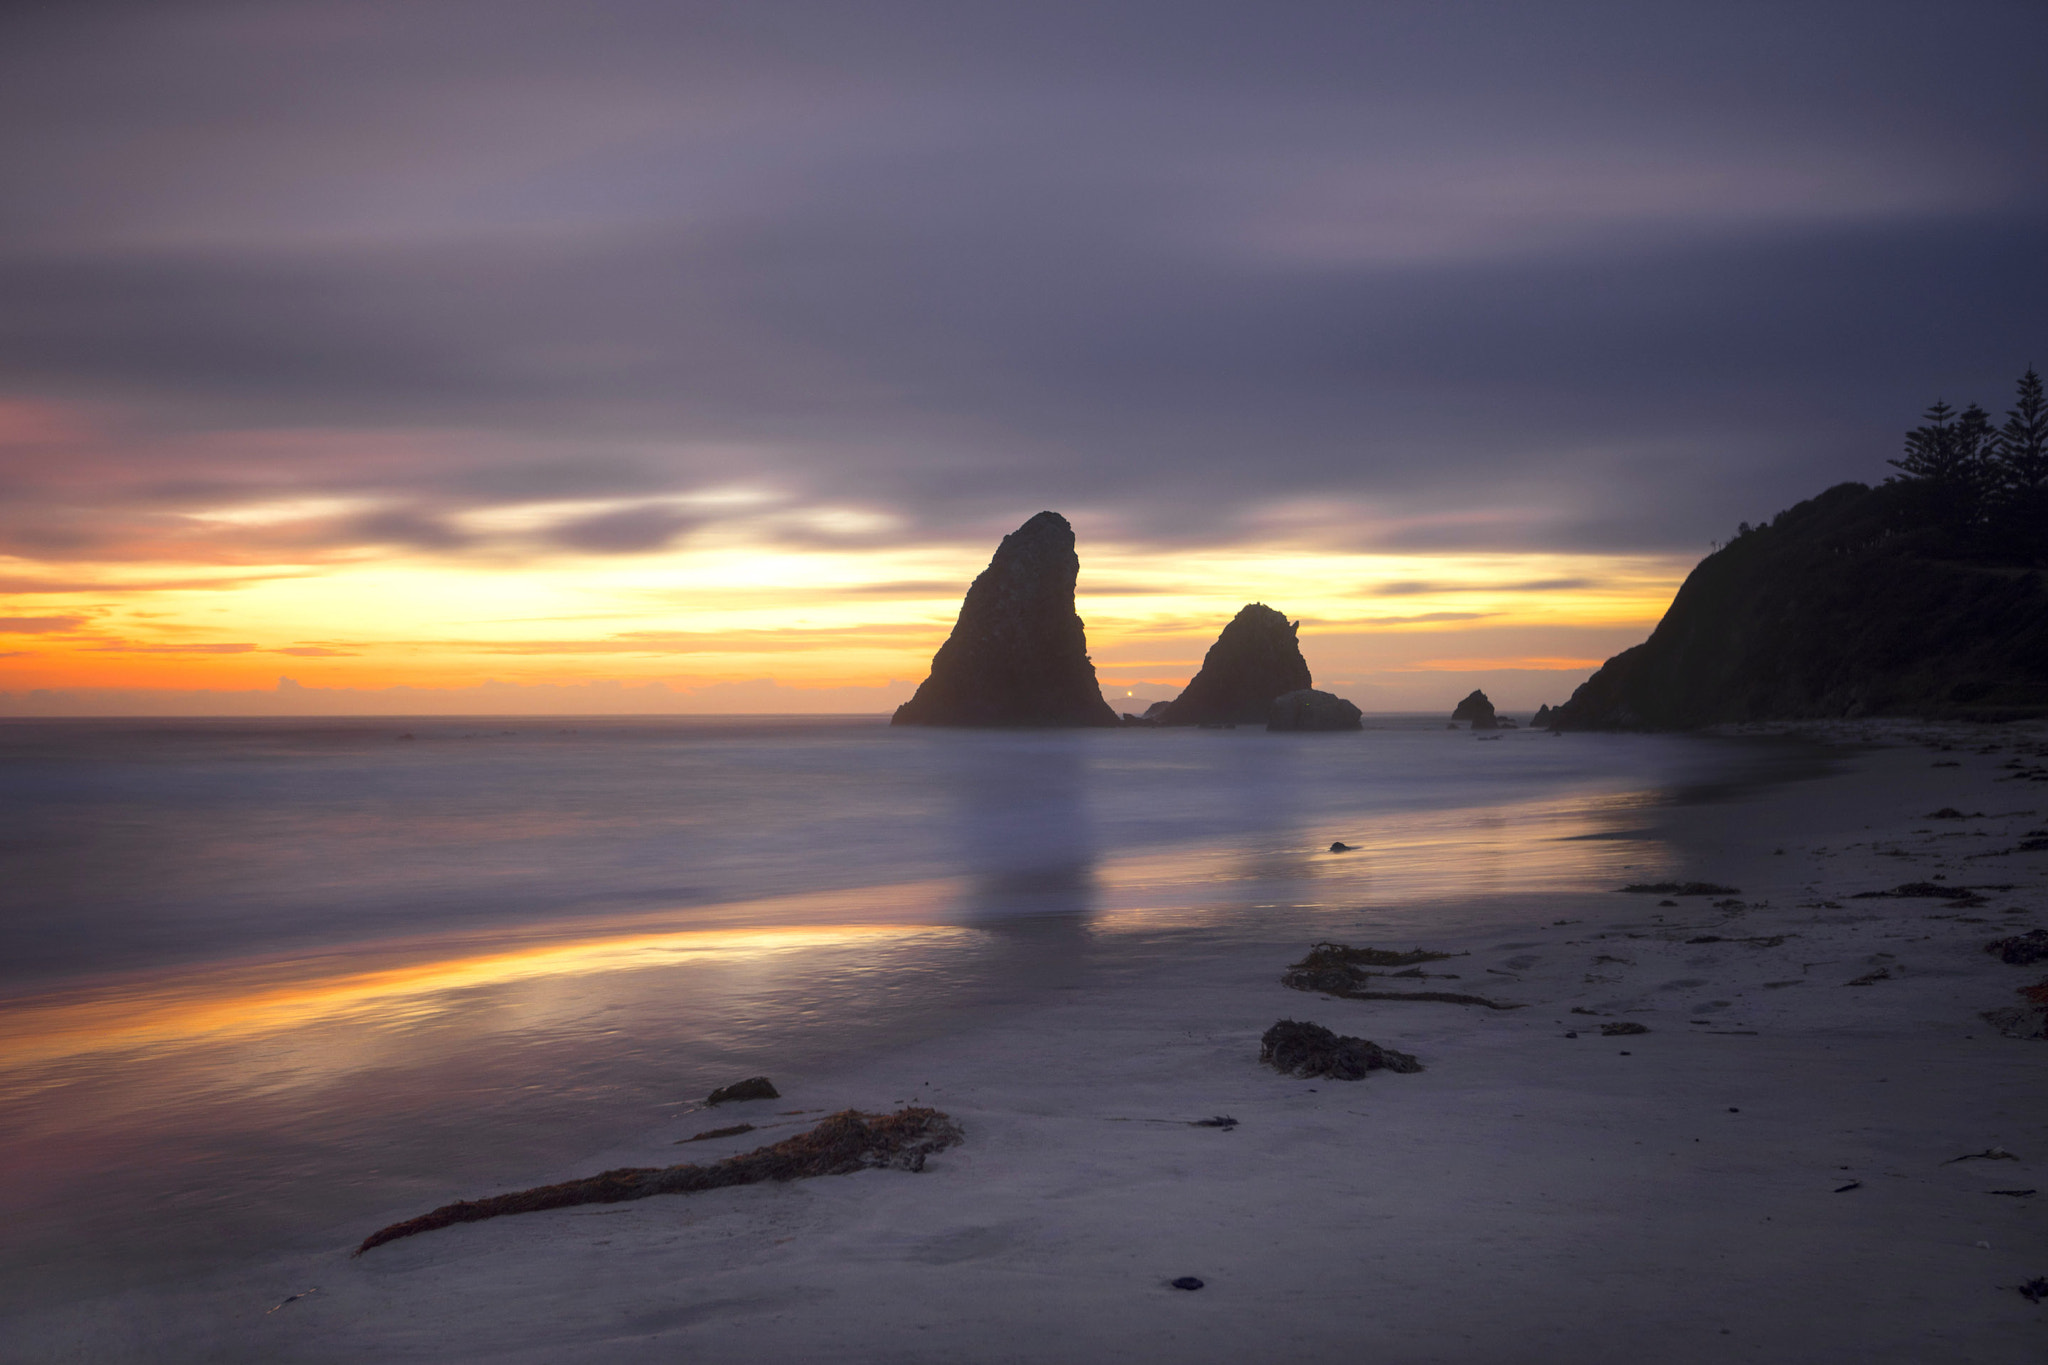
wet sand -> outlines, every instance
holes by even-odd
[[[1354,943],[1468,953],[1427,967],[1518,1010],[1332,998],[1282,987],[1279,974],[1309,946],[1290,925],[1268,940],[1137,933],[1047,1003],[823,1074],[776,1073],[783,1098],[685,1114],[561,1174],[719,1158],[794,1134],[834,1109],[934,1105],[961,1123],[967,1138],[914,1174],[889,1170],[511,1217],[439,1230],[349,1257],[355,1240],[172,1294],[131,1293],[16,1324],[9,1359],[293,1361],[1516,1361],[2038,1361],[2048,1347],[2048,1310],[2016,1292],[2048,1265],[2048,1043],[2004,1037],[1980,1017],[2048,973],[1982,953],[1986,940],[2042,924],[2048,853],[2005,852],[2048,822],[2042,731],[1888,726],[1839,728],[1839,767],[1826,777],[1643,814],[1674,854],[1656,875],[1739,887],[1734,894],[1668,898],[1593,885],[1496,896],[1490,921],[1418,939],[1405,917],[1367,912],[1341,935]],[[1285,1077],[1257,1064],[1259,1034],[1282,1017],[1308,1020],[1419,1056],[1425,1071],[1349,1082]],[[1935,880],[1984,887],[1981,905],[1854,894]],[[364,1209],[355,1237],[449,1199],[496,1192],[453,1188],[416,1206]],[[676,1147],[694,1132],[744,1122],[756,1132]],[[1607,1038],[1598,1026],[1627,1020],[1650,1032]],[[1998,1147],[2017,1159],[1951,1160]],[[1982,818],[1924,819],[1947,806]]]

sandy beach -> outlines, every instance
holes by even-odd
[[[2048,814],[2043,730],[1880,724],[1835,728],[1822,776],[1642,812],[1642,826],[1678,854],[1662,875],[1736,890],[1676,897],[1596,885],[1491,897],[1484,922],[1451,935],[1418,931],[1397,905],[1363,906],[1348,943],[1461,954],[1425,968],[1517,1010],[1334,998],[1283,987],[1280,973],[1310,946],[1293,933],[1265,943],[1134,933],[1055,998],[831,1074],[774,1073],[782,1098],[689,1112],[549,1178],[725,1157],[799,1132],[830,1111],[934,1105],[967,1135],[916,1174],[889,1170],[518,1216],[436,1231],[349,1256],[356,1237],[442,1201],[496,1192],[453,1188],[417,1207],[370,1208],[323,1253],[210,1282],[199,1292],[112,1295],[92,1308],[20,1323],[7,1359],[279,1361],[841,1361],[2024,1362],[2048,1351],[2048,1311],[2017,1288],[2048,1271],[2048,1043],[2005,1036],[1981,1017],[2048,973],[1987,956],[1986,941],[2044,924],[2042,854],[2012,851]],[[1415,1054],[1426,1069],[1351,1082],[1283,1076],[1258,1063],[1260,1034],[1292,1017]],[[1857,897],[1917,881],[1982,888],[1972,897]],[[742,1123],[755,1132],[678,1147],[693,1132]],[[1625,1021],[1649,1032],[1605,1037],[1600,1026]]]

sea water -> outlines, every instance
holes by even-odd
[[[946,731],[846,718],[63,721],[0,722],[0,1314],[177,1282],[225,1266],[348,1243],[392,1216],[563,1175],[620,1140],[683,1122],[710,1086],[752,1074],[821,1075],[848,1058],[1034,1004],[1126,950],[1377,931],[1407,941],[1511,906],[1516,895],[1652,878],[1676,856],[1658,842],[1656,810],[1811,766],[1784,748],[1650,736],[1478,735],[1427,717],[1372,717],[1361,733],[1270,735],[1258,730]]]

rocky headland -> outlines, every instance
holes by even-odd
[[[1114,726],[1119,717],[1103,699],[1087,649],[1084,625],[1074,606],[1079,564],[1072,526],[1058,513],[1044,510],[1003,539],[988,567],[971,584],[951,634],[934,657],[930,675],[894,714],[892,725],[971,726]]]
[[[1725,723],[1889,715],[1990,720],[2048,715],[2048,597],[2040,567],[2040,542],[2003,543],[1977,534],[1914,485],[1844,483],[1740,535],[1694,568],[1648,641],[1612,658],[1543,721],[1558,729],[1687,729]]]

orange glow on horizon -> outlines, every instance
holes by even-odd
[[[967,934],[968,930],[930,926],[859,924],[626,934],[417,962],[375,970],[298,976],[292,964],[251,966],[225,973],[218,969],[124,990],[115,989],[23,1004],[0,1013],[0,1069],[25,1070],[94,1053],[153,1053],[195,1044],[261,1037],[372,1011],[386,1024],[435,1011],[434,997],[465,989],[671,965],[688,960],[735,959],[891,937]]]
[[[989,547],[943,545],[833,549],[760,543],[726,530],[660,554],[492,560],[408,553],[325,564],[68,566],[0,559],[0,694],[69,689],[321,693],[331,699],[398,689],[556,688],[582,691],[540,709],[587,710],[594,684],[642,689],[642,709],[690,711],[693,691],[762,683],[786,699],[844,690],[845,709],[883,710],[923,677]],[[1088,541],[1084,526],[1079,604],[1104,686],[1171,688],[1184,684],[1221,627],[1246,601],[1263,601],[1302,621],[1302,645],[1319,680],[1394,672],[1585,669],[1649,633],[1690,565],[1670,557],[1512,553],[1384,554],[1324,551],[1286,544],[1175,551]]]

